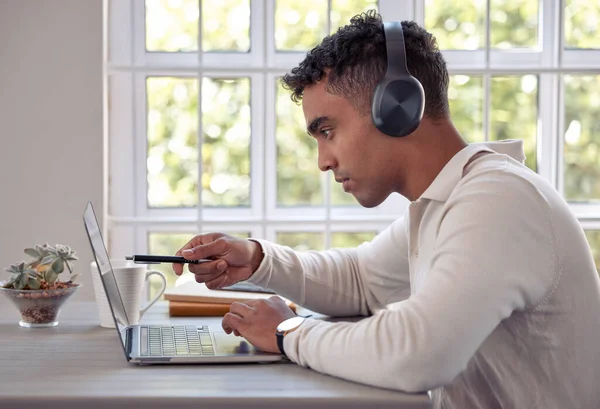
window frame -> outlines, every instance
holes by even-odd
[[[109,253],[114,257],[147,250],[149,232],[158,231],[249,231],[255,237],[274,241],[278,231],[305,231],[309,229],[321,229],[325,233],[327,249],[331,242],[331,231],[382,231],[397,218],[403,216],[409,201],[395,194],[375,209],[330,206],[331,175],[321,174],[325,205],[316,207],[277,207],[275,117],[276,79],[303,59],[305,52],[275,52],[274,23],[275,0],[250,0],[250,53],[169,53],[145,52],[145,0],[105,0],[105,35],[109,45],[104,57],[104,77],[107,112],[106,124],[109,153],[107,160],[108,172],[108,206],[105,212]],[[186,209],[148,209],[146,205],[146,76],[195,77],[199,82],[199,100],[203,77],[250,77],[250,106],[252,111],[250,155],[251,171],[251,204],[249,208],[203,208],[199,188],[198,207]],[[521,50],[489,49],[489,5],[491,0],[487,0],[486,48],[472,51],[443,50],[450,74],[481,75],[484,79],[484,136],[489,139],[491,76],[501,74],[534,74],[538,76],[537,172],[562,193],[564,184],[563,148],[564,142],[564,93],[563,74],[600,74],[600,50],[582,50],[564,49],[563,12],[566,0],[540,0],[539,49]],[[422,25],[425,17],[425,0],[379,0],[379,10],[385,20],[414,20]],[[596,204],[571,203],[571,207],[585,229],[600,229],[600,202]],[[198,111],[198,158],[202,157],[202,113]],[[202,174],[202,162],[199,158],[199,174]],[[202,45],[200,29],[198,43]]]

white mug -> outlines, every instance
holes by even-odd
[[[131,325],[135,325],[139,324],[141,317],[163,294],[167,286],[167,282],[166,278],[162,272],[155,270],[147,270],[147,265],[137,264],[127,260],[115,259],[111,259],[110,261],[121,297],[124,305],[128,320]],[[107,328],[114,328],[115,326],[111,311],[107,301],[106,294],[95,262],[92,262],[90,267],[95,295],[97,308],[101,326]],[[156,275],[160,277],[162,281],[162,287],[154,298],[143,307],[141,307],[143,292],[145,284],[151,275]]]

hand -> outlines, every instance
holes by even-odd
[[[229,286],[249,278],[259,266],[263,256],[261,246],[257,242],[237,238],[221,233],[211,233],[195,236],[175,254],[189,260],[206,259],[215,259],[213,261],[197,264],[188,264],[188,268],[196,277],[196,281],[200,283],[204,282],[208,288],[215,289]],[[176,262],[173,266],[174,273],[180,276],[183,272],[183,265]]]
[[[273,296],[267,299],[254,300],[243,303],[235,302],[231,303],[230,312],[225,315],[222,322],[222,326],[225,332],[229,334],[233,332],[237,336],[242,336],[253,345],[263,351],[268,352],[279,353],[280,351],[277,344],[276,333],[277,326],[283,321],[296,315],[279,296]]]

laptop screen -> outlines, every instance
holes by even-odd
[[[101,274],[101,278],[112,313],[114,319],[120,335],[124,350],[127,356],[125,344],[125,333],[124,329],[129,326],[129,322],[113,271],[97,220],[91,201],[89,202],[85,210],[83,218],[85,226],[98,268]]]

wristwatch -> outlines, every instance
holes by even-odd
[[[276,334],[277,340],[277,344],[280,351],[284,356],[287,356],[284,350],[284,337],[289,333],[294,331],[303,323],[306,318],[301,316],[297,316],[286,319],[277,326]]]

